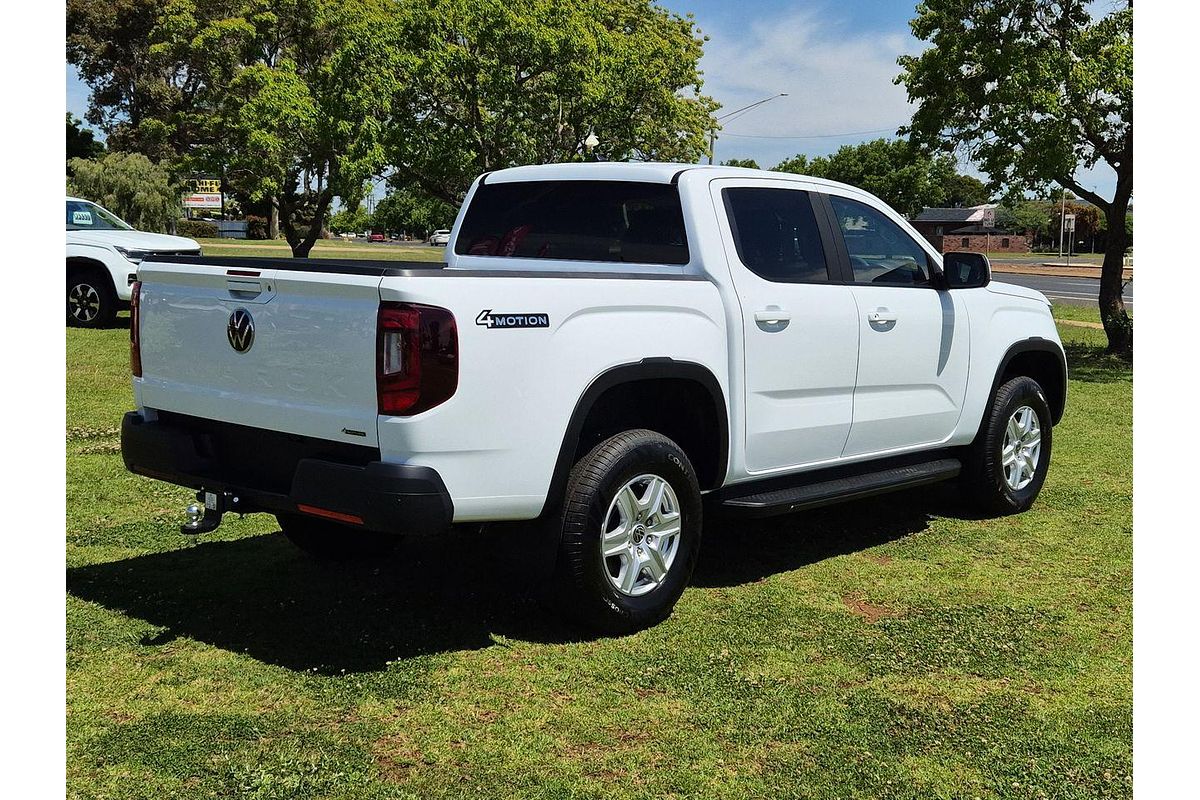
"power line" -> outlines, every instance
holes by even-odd
[[[813,135],[782,136],[774,135],[757,135],[739,134],[724,132],[720,133],[722,137],[748,138],[767,139],[809,139],[832,138],[846,137],[870,134],[874,133],[895,132],[899,126],[896,127],[862,131]]]
[[[771,96],[718,116],[714,118],[718,121],[726,120],[775,99],[788,96],[787,92],[782,92]]]

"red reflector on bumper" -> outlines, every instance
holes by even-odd
[[[363,519],[359,516],[343,513],[302,504],[297,505],[298,510],[304,513],[344,523],[359,525],[363,525]]]

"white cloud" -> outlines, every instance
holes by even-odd
[[[723,103],[722,114],[782,91],[789,94],[728,123],[723,133],[762,136],[818,136],[884,129],[891,132],[912,117],[905,90],[892,82],[900,70],[895,61],[900,54],[917,50],[918,44],[905,30],[855,33],[846,22],[824,14],[803,11],[754,20],[744,29],[704,28],[710,39],[702,62],[707,92]],[[806,139],[754,139],[725,136],[718,145],[718,158],[755,153],[765,155],[769,164],[796,152],[825,153],[848,141],[859,141],[888,133],[838,138]]]
[[[783,91],[789,93],[727,123],[717,137],[716,159],[753,158],[766,169],[795,154],[821,155],[833,152],[840,146],[894,135],[896,128],[909,122],[913,110],[903,86],[893,83],[901,70],[896,61],[901,54],[917,54],[928,45],[915,39],[903,25],[893,30],[856,31],[850,20],[825,12],[802,10],[758,18],[737,29],[726,24],[701,25],[710,38],[701,65],[705,75],[705,92],[723,104],[718,116]],[[1116,175],[1106,164],[1099,164],[1090,170],[1079,169],[1076,177],[1085,185],[1111,197]],[[962,171],[985,178],[972,164],[960,164]],[[826,134],[852,134],[829,138]]]

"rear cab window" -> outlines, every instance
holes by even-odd
[[[477,187],[465,214],[454,249],[458,255],[669,265],[686,265],[690,258],[678,188],[671,184],[627,181],[577,181],[563,180],[483,184]]]

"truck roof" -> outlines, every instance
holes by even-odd
[[[711,178],[740,177],[785,178],[791,180],[801,180],[821,185],[839,187],[861,193],[861,189],[846,184],[800,174],[737,167],[666,162],[574,162],[521,166],[487,173],[483,179],[483,183],[499,183],[550,180],[597,180],[672,183],[684,172],[701,171]]]

